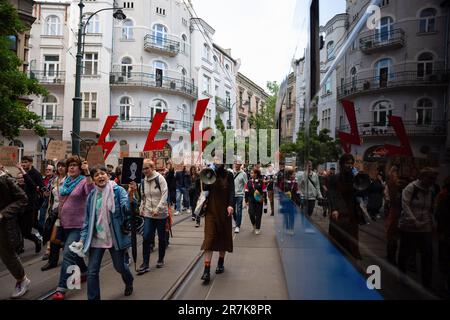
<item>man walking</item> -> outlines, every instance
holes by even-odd
[[[235,233],[239,233],[242,221],[242,214],[243,202],[245,194],[245,186],[248,182],[246,173],[242,169],[242,162],[239,160],[235,160],[235,168],[233,172],[234,177],[235,193],[235,198],[234,196],[235,204],[235,210],[233,216],[235,224]]]

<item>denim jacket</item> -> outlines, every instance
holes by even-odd
[[[116,250],[122,250],[131,247],[131,239],[130,235],[124,234],[122,231],[123,224],[126,218],[131,215],[128,194],[122,187],[117,185],[113,187],[115,203],[115,212],[110,212],[110,226],[112,234],[113,245]],[[84,244],[83,251],[86,254],[89,250],[93,236],[95,224],[95,215],[92,215],[92,206],[94,203],[93,195],[96,193],[94,189],[89,195],[86,204],[85,220],[81,232],[81,240]]]

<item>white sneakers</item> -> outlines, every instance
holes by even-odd
[[[258,229],[255,230],[255,235],[260,235],[261,233],[262,232]]]
[[[241,232],[240,231],[240,228],[238,227],[236,227],[234,232],[237,233]]]
[[[12,299],[16,299],[21,297],[26,294],[27,291],[29,290],[31,281],[25,276],[24,280],[20,281],[22,282],[17,282],[16,285],[14,292],[11,296]]]
[[[174,214],[175,216],[179,216],[181,213],[178,211],[177,210]]]

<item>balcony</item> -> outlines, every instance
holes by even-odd
[[[350,97],[361,94],[369,94],[396,89],[397,88],[409,88],[429,86],[440,86],[447,87],[449,80],[449,76],[448,71],[442,70],[434,70],[431,74],[420,76],[418,76],[418,70],[412,71],[405,71],[389,73],[387,79],[383,79],[379,76],[375,76],[349,81],[338,87],[338,99],[350,98]]]
[[[65,71],[52,72],[46,71],[36,71],[34,70],[29,72],[29,78],[32,79],[37,79],[40,84],[53,85],[64,85],[65,81]]]
[[[409,137],[441,137],[445,138],[447,135],[447,126],[445,121],[434,121],[428,124],[419,125],[414,121],[404,121],[404,124],[406,132]],[[376,124],[372,122],[367,122],[365,123],[358,123],[358,132],[362,138],[367,137],[377,137],[382,138],[396,136],[395,130],[391,126],[384,124]],[[338,132],[340,131],[349,133],[351,130],[349,125],[336,128],[336,136],[338,136]]]
[[[41,117],[41,122],[40,124],[47,129],[60,130],[64,129],[63,128],[63,116],[55,116],[51,117],[47,116],[43,116],[45,117]]]
[[[112,129],[112,130],[125,131],[147,131],[150,129],[152,122],[152,118],[148,117],[131,117],[127,118],[119,118]],[[192,123],[183,121],[176,120],[166,119],[161,126],[158,132],[164,133],[179,132],[190,132],[192,127]]]
[[[144,49],[149,52],[163,54],[167,55],[171,57],[175,57],[180,51],[180,41],[176,37],[167,35],[163,37],[159,36],[155,36],[151,34],[147,34],[144,39]]]
[[[225,112],[229,111],[230,107],[230,104],[228,100],[228,102],[224,99],[221,98],[217,96],[215,97],[215,101],[216,109],[220,112]]]
[[[362,34],[360,40],[360,48],[363,53],[367,54],[371,54],[376,52],[385,50],[402,48],[405,44],[405,33],[403,29],[394,29],[394,30],[383,32],[378,31],[380,30],[371,30]]]
[[[110,74],[110,82],[111,86],[122,87],[144,87],[153,89],[157,91],[179,94],[192,100],[197,98],[198,90],[194,83],[193,78],[191,83],[184,79],[180,79],[168,77],[163,77],[157,78],[155,74],[138,72],[129,72],[125,73],[121,72],[114,72]]]

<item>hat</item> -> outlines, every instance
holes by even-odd
[[[244,164],[243,163],[240,157],[236,157],[234,163],[240,165]]]

